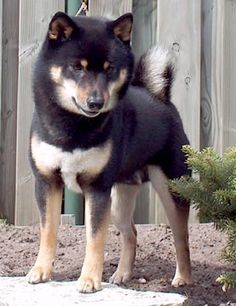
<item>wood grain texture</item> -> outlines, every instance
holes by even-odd
[[[132,47],[135,55],[138,59],[147,49],[156,44],[157,14],[157,0],[133,0],[133,10],[134,20],[132,38]]]
[[[18,73],[18,50],[19,24],[19,4],[18,0],[9,1],[5,0],[2,3],[3,26],[2,37],[2,76],[1,111],[1,116],[0,120],[1,128],[1,139],[0,162],[0,173],[1,177],[0,182],[0,210],[4,217],[8,219],[12,224],[14,221],[15,195],[15,177],[16,155],[16,139],[17,117],[17,95]]]
[[[103,16],[109,18],[116,18],[123,14],[128,12],[132,12],[132,0],[90,0],[89,3],[89,14],[95,16]]]
[[[217,133],[213,131],[213,127],[217,128],[217,122],[218,122],[216,114],[215,105],[212,100],[211,94],[212,88],[211,77],[212,61],[211,57],[212,53],[212,15],[212,11],[216,9],[215,4],[215,0],[206,0],[202,2],[202,26],[201,49],[201,55],[202,53],[201,62],[201,109],[200,140],[200,147],[203,148],[209,146],[214,146],[214,143],[216,143],[216,135]]]
[[[202,10],[202,63],[201,86],[202,90],[201,99],[201,147],[211,146],[222,154],[227,147],[236,145],[236,123],[235,119],[236,113],[235,92],[236,74],[236,62],[235,58],[236,46],[236,30],[235,26],[236,18],[236,0],[228,1],[207,0],[203,1]]]
[[[0,31],[0,171],[1,169],[1,159],[2,141],[1,137],[2,133],[2,128],[1,124],[2,116],[1,108],[2,100],[2,31]],[[2,9],[3,9],[2,5],[2,1],[0,1],[0,24],[1,30],[3,27],[3,14]],[[0,218],[3,216],[3,212],[1,210],[1,198],[0,200]],[[1,181],[1,177],[0,179]],[[1,186],[1,182],[0,184]]]
[[[1,121],[1,104],[2,96],[1,98],[2,94],[2,31],[0,31],[0,123]],[[2,30],[3,27],[3,22],[2,5],[2,1],[0,1],[0,26]],[[1,123],[0,125],[0,149],[1,147]]]
[[[230,1],[224,1],[225,6],[224,9],[224,28],[223,39],[222,43],[224,46],[224,52],[222,56],[223,64],[223,92],[224,90],[222,103],[223,115],[223,150],[230,146],[236,146],[236,95],[235,91],[236,85],[236,28],[236,0],[232,0]]]
[[[223,78],[223,55],[224,25],[223,21],[224,19],[224,1],[211,0],[203,1],[202,10],[202,62],[201,85],[201,148],[211,146],[215,148],[218,152],[222,152],[223,144],[223,135],[222,131],[223,125]]]
[[[167,1],[163,0],[158,0],[157,19],[157,43],[165,46],[170,49],[172,49],[176,57],[176,75],[172,92],[172,100],[179,110],[183,120],[184,126],[191,143],[195,148],[199,148],[200,132],[199,133],[200,123],[200,54],[201,32],[201,1],[199,0],[194,1],[184,0],[171,0]]]
[[[172,50],[176,57],[176,73],[172,91],[172,101],[178,109],[182,118],[185,130],[192,146],[198,149],[200,144],[200,67],[200,63],[201,55],[200,51],[201,41],[201,1],[199,0],[194,1],[182,0],[171,0],[167,1],[163,0],[158,0],[157,17],[157,43],[166,47],[167,48]],[[190,217],[190,222],[196,222],[197,219],[195,211],[191,210]],[[161,209],[157,208],[160,210],[156,220],[159,224],[164,217]],[[154,197],[152,188],[150,192],[150,197]]]
[[[36,223],[38,220],[38,214],[34,194],[34,179],[29,165],[28,156],[29,133],[32,115],[34,106],[32,96],[32,86],[31,82],[32,70],[36,56],[39,50],[46,33],[50,19],[58,11],[64,11],[65,0],[44,0],[40,1],[20,0],[19,15],[20,20],[19,27],[19,67],[18,92],[17,132],[16,155],[16,190],[15,213],[15,225],[27,225]]]

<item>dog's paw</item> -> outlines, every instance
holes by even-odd
[[[190,278],[186,278],[178,276],[179,277],[174,277],[174,279],[173,279],[171,284],[172,286],[177,288],[178,287],[179,287],[191,284],[191,280]]]
[[[102,289],[101,285],[101,281],[95,280],[90,277],[84,277],[82,276],[78,279],[77,284],[77,288],[79,292],[84,293],[92,293],[98,291]]]
[[[118,270],[110,277],[109,282],[111,283],[116,284],[118,285],[127,283],[131,278],[131,273],[130,271],[122,272]]]
[[[26,277],[27,281],[31,284],[35,284],[48,281],[51,279],[52,268],[40,266],[34,266],[29,272]]]

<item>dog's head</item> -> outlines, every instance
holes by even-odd
[[[70,17],[63,13],[59,12],[52,19],[50,23],[46,39],[40,57],[46,67],[47,76],[56,96],[56,101],[63,108],[71,112],[90,117],[95,117],[114,108],[119,98],[125,91],[132,75],[133,67],[133,57],[130,47],[130,38],[132,26],[132,15],[128,13],[113,21],[101,18],[85,17]],[[44,78],[45,69],[39,69],[40,61],[37,66],[38,74],[41,72],[41,79]]]

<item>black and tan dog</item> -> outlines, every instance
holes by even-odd
[[[177,257],[177,266],[172,286],[187,285],[191,281],[187,223],[189,204],[179,202],[170,195],[166,182],[168,178],[176,178],[188,172],[181,146],[188,143],[180,117],[175,107],[170,101],[170,94],[173,70],[172,59],[168,52],[157,48],[150,49],[140,60],[133,73],[134,61],[130,46],[130,37],[132,25],[132,14],[126,14],[114,21],[101,18],[83,17],[71,17],[59,12],[52,19],[34,70],[33,86],[35,103],[35,110],[32,125],[30,143],[30,158],[36,181],[36,196],[40,212],[41,229],[40,248],[36,262],[28,275],[28,282],[37,283],[50,279],[55,258],[57,233],[61,208],[63,186],[84,194],[86,209],[86,233],[87,237],[86,254],[78,286],[80,292],[91,292],[101,289],[104,255],[104,245],[111,213],[113,221],[121,233],[122,247],[121,256],[117,270],[109,281],[119,284],[130,279],[136,250],[136,232],[132,217],[137,193],[142,182],[150,180],[160,196],[165,208],[174,235]]]

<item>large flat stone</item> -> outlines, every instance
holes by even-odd
[[[0,306],[45,306],[49,305],[52,306],[72,306],[77,305],[84,306],[82,305],[93,306],[184,306],[188,305],[187,298],[181,295],[170,293],[144,292],[126,289],[111,284],[103,283],[103,290],[99,292],[91,294],[80,294],[76,289],[76,281],[66,282],[57,282],[53,281],[46,283],[34,285],[31,285],[26,282],[25,278],[19,277],[0,277]]]

